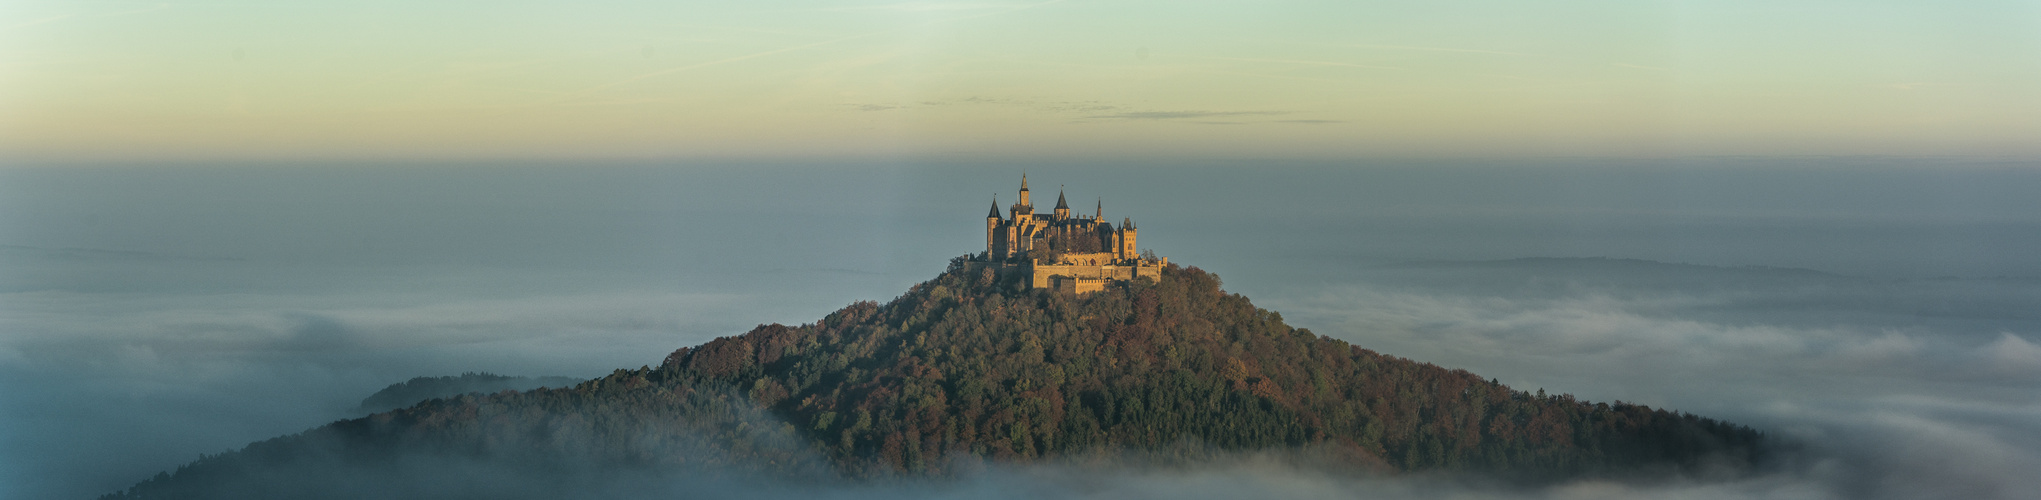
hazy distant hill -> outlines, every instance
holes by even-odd
[[[1686,273],[1691,274],[1704,273],[1708,274],[1735,273],[1781,276],[1786,275],[1834,277],[1841,275],[1810,269],[1769,266],[1718,266],[1682,263],[1673,263],[1630,258],[1586,257],[1527,257],[1514,259],[1475,261],[1418,261],[1382,266],[1392,268],[1465,268],[1500,269],[1558,269],[1585,271],[1660,274]]]
[[[516,377],[486,373],[466,372],[459,376],[419,377],[389,386],[364,399],[357,407],[358,411],[374,413],[411,406],[427,400],[476,393],[488,394],[504,391],[524,391],[542,387],[569,387],[583,380],[567,377]]]
[[[956,270],[944,274],[885,304],[859,302],[806,326],[770,325],[672,353],[661,366],[627,370],[565,388],[442,399],[254,444],[239,452],[204,458],[111,498],[331,497],[530,497],[599,496],[656,490],[664,478],[737,477],[815,478],[947,474],[968,470],[979,460],[1027,462],[1064,457],[1106,461],[1123,452],[1191,460],[1213,451],[1309,448],[1363,471],[1450,469],[1538,479],[1744,466],[1758,458],[1763,437],[1752,429],[1695,416],[1620,403],[1589,403],[1564,395],[1523,393],[1471,373],[1384,355],[1285,325],[1280,314],[1256,308],[1244,297],[1223,292],[1217,277],[1194,268],[1170,268],[1161,283],[1141,282],[1082,297],[1021,289],[1018,284]]]
[[[1854,285],[1877,281],[1807,269],[1763,266],[1716,266],[1596,257],[1592,258],[1526,258],[1486,261],[1434,261],[1412,262],[1379,267],[1369,278],[1396,281],[1398,271],[1420,272],[1428,280],[1448,280],[1444,284],[1459,287],[1527,289],[1531,288],[1619,286],[1634,288],[1659,288],[1683,290],[1745,288],[1753,286],[1834,285]]]

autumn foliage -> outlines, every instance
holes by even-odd
[[[845,470],[887,469],[922,473],[942,473],[947,457],[962,454],[1014,461],[1103,451],[1157,449],[1187,441],[1227,450],[1330,445],[1344,447],[1391,469],[1476,469],[1550,477],[1639,465],[1694,466],[1704,460],[1748,463],[1761,436],[1757,431],[1713,420],[1623,403],[1593,403],[1515,390],[1470,373],[1380,354],[1284,324],[1280,314],[1254,307],[1245,297],[1221,291],[1218,277],[1194,268],[1171,268],[1160,283],[1145,280],[1083,296],[1027,290],[958,270],[921,284],[887,304],[859,302],[809,326],[762,325],[749,333],[674,352],[653,376],[667,384],[726,383],[749,389],[751,397],[793,424]]]
[[[1244,297],[1222,291],[1218,277],[1193,268],[1167,267],[1163,280],[1124,282],[1084,296],[1025,289],[1018,282],[956,267],[885,304],[858,302],[807,326],[770,325],[674,352],[657,367],[624,370],[568,388],[454,397],[334,424],[195,462],[108,498],[354,497],[353,485],[401,482],[417,469],[399,465],[420,456],[482,460],[527,479],[566,470],[741,470],[784,477],[948,474],[962,464],[990,461],[1025,462],[1059,458],[1278,449],[1335,449],[1356,468],[1384,471],[1463,470],[1529,479],[1750,464],[1759,456],[1764,436],[1752,429],[1706,418],[1629,404],[1583,402],[1570,396],[1518,391],[1471,373],[1381,354],[1284,324],[1280,314],[1255,307]],[[533,494],[532,486],[505,487],[506,494]],[[332,479],[334,469],[363,477]]]

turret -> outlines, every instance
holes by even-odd
[[[1011,218],[1016,226],[1032,222],[1033,209],[1031,203],[1030,192],[1025,174],[1023,174],[1022,184],[1018,194],[1019,201],[1010,207]],[[1008,246],[1013,246],[1012,242],[1010,238]]]
[[[1023,174],[1022,183],[1019,192],[1019,198],[1018,205],[1031,208],[1027,212],[1032,214],[1031,205],[1030,192],[1025,174]]]
[[[993,198],[991,207],[986,220],[986,257],[988,261],[996,260],[1001,257],[998,247],[997,233],[1002,220],[998,212],[997,207],[996,194]]]
[[[1059,221],[1069,219],[1070,209],[1062,191],[1059,187],[1059,193],[1057,203],[1054,209],[1054,218]]]
[[[1123,219],[1122,227],[1119,232],[1120,247],[1116,250],[1120,253],[1120,258],[1136,258],[1139,256],[1137,242],[1137,229],[1130,219]]]

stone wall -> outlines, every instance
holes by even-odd
[[[1052,276],[1049,280],[1051,284],[1051,288],[1058,292],[1077,294],[1082,294],[1100,291],[1104,289],[1107,280],[1090,278],[1077,278],[1065,276]]]
[[[1134,265],[1034,265],[1031,271],[1030,288],[1055,288],[1050,278],[1059,276],[1082,279],[1113,280],[1130,281],[1139,277],[1147,277],[1159,281],[1161,277],[1162,263],[1141,262]]]
[[[1106,265],[1118,260],[1113,253],[1107,252],[1100,252],[1096,253],[1064,254],[1060,259],[1073,265],[1086,266],[1091,266]]]

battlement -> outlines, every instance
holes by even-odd
[[[1024,175],[1017,202],[1009,207],[1007,216],[1001,216],[996,197],[986,219],[986,250],[976,263],[1024,272],[1030,289],[1051,289],[1081,294],[1101,290],[1112,281],[1129,281],[1144,277],[1160,281],[1167,259],[1143,254],[1138,249],[1138,231],[1131,219],[1125,219],[1117,226],[1103,220],[1101,199],[1092,216],[1073,215],[1063,194],[1059,192],[1057,203],[1051,214],[1035,214],[1027,181]]]

